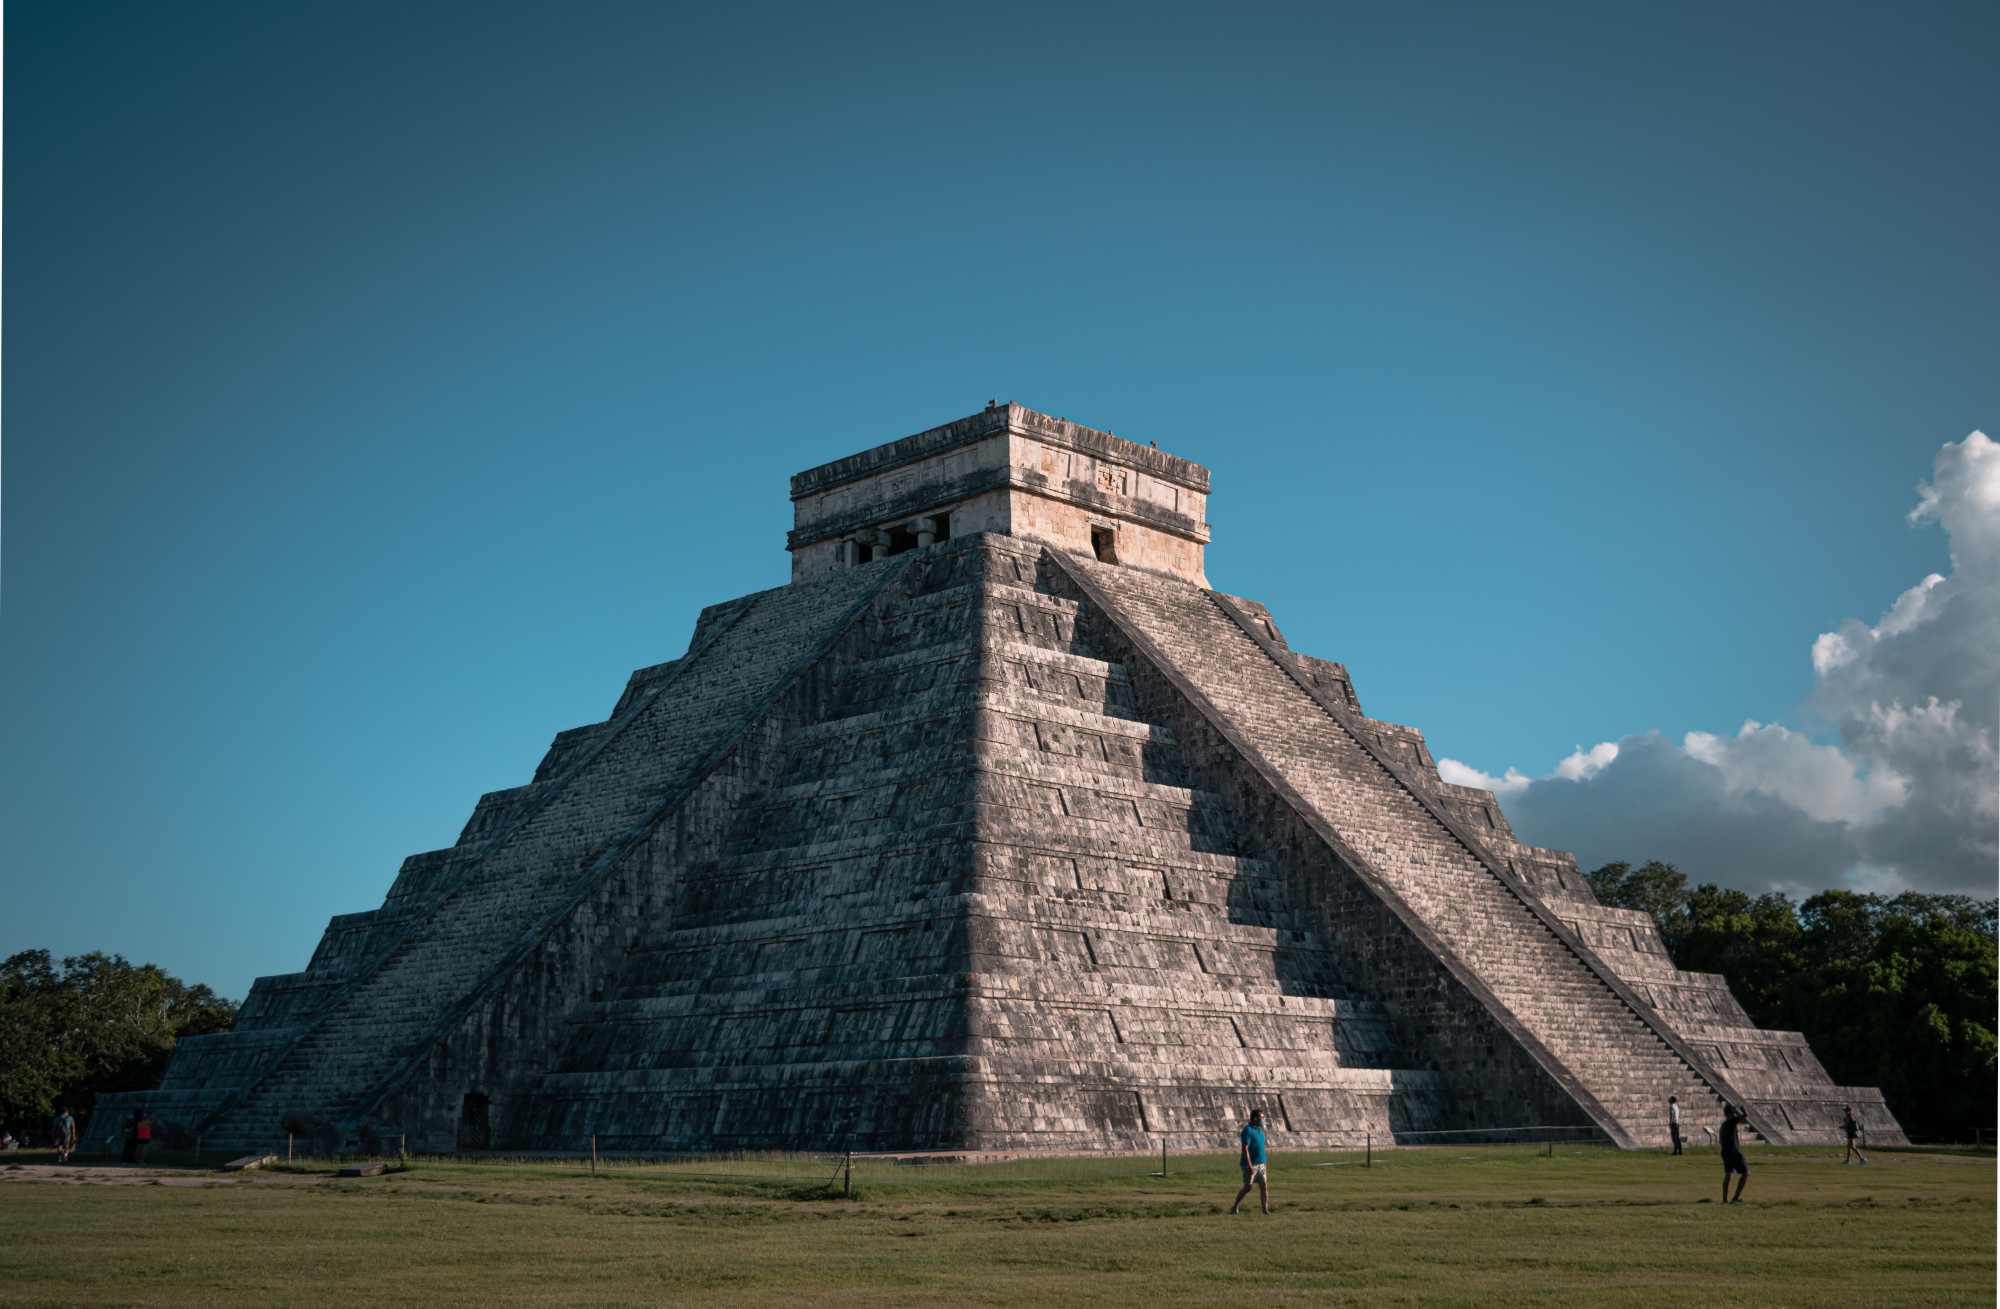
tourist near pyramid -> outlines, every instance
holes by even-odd
[[[1696,1135],[1734,1101],[1769,1142],[1831,1140],[1849,1103],[1878,1143],[1902,1139],[1877,1090],[1834,1086],[1800,1034],[1756,1029],[1720,976],[1676,971],[1647,915],[1598,905],[1570,855],[1520,843],[1492,794],[1442,782],[1420,731],[1366,717],[1344,666],[1294,652],[1263,605],[1207,588],[1207,469],[1152,448],[1007,403],[795,476],[791,583],[704,610],[684,656],[634,673],[606,720],[559,733],[530,782],[481,797],[455,846],[409,857],[377,910],[334,917],[304,972],[258,979],[230,1033],[182,1040],[157,1091],[102,1097],[88,1135],[101,1142],[140,1104],[175,1138],[212,1149],[355,1148],[578,1150],[840,1149],[1089,1151],[1226,1145],[1254,1106],[1294,1149],[1427,1139],[1413,1133],[1562,1125],[1628,1147],[1663,1144],[1669,1094]]]

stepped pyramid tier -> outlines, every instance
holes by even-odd
[[[182,1041],[158,1090],[102,1099],[88,1135],[101,1142],[141,1103],[175,1136],[248,1152],[300,1133],[321,1150],[405,1140],[416,1149],[746,1149],[1091,1150],[1224,1145],[1254,1106],[1297,1148],[1521,1126],[1568,1127],[1630,1147],[1663,1143],[1669,1093],[1695,1136],[1732,1100],[1769,1141],[1831,1140],[1849,1104],[1878,1143],[1902,1138],[1878,1091],[1834,1086],[1799,1034],[1757,1030],[1720,977],[1674,970],[1650,918],[1598,905],[1570,856],[1517,841],[1492,794],[1444,784],[1419,731],[1366,717],[1344,666],[1293,652],[1263,605],[1207,588],[1207,469],[1157,450],[1009,404],[795,476],[792,583],[704,610],[685,655],[635,672],[605,721],[558,733],[528,784],[481,797],[455,846],[406,859],[379,910],[334,917],[304,972],[257,980],[232,1032]]]

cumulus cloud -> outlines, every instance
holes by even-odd
[[[1690,756],[1716,770],[1723,788],[1734,795],[1754,790],[1771,796],[1815,819],[1861,825],[1872,823],[1887,809],[1902,804],[1908,795],[1908,780],[1892,770],[1880,766],[1866,772],[1839,747],[1815,744],[1803,735],[1776,724],[1767,725],[1747,720],[1732,739],[1697,731],[1686,734],[1681,746]]]
[[[1619,745],[1613,742],[1601,742],[1586,751],[1580,746],[1558,763],[1554,771],[1555,777],[1571,781],[1584,781],[1597,774],[1616,760],[1619,754]]]
[[[1502,776],[1495,777],[1454,759],[1444,758],[1438,760],[1438,769],[1443,780],[1449,783],[1479,788],[1494,792],[1504,798],[1525,790],[1533,779],[1513,768],[1509,768]]]
[[[1575,850],[1586,868],[1612,859],[1667,858],[1697,876],[1754,889],[1809,890],[1837,882],[1873,890],[1908,888],[1992,895],[2000,856],[2000,757],[1996,753],[1996,724],[2000,724],[2000,444],[1975,432],[1942,448],[1908,518],[1913,526],[1940,526],[1948,538],[1952,572],[1929,575],[1897,596],[1875,623],[1849,619],[1811,644],[1812,708],[1838,731],[1839,744],[1823,744],[1778,723],[1744,722],[1733,735],[1690,730],[1678,741],[1652,732],[1577,750],[1539,778],[1511,768],[1497,778],[1456,760],[1439,761],[1448,780],[1498,792],[1524,840]]]

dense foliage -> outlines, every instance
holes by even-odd
[[[1912,1137],[1961,1137],[1974,1127],[1992,1128],[1996,1110],[1996,901],[1911,893],[1892,896],[1824,891],[1798,903],[1777,892],[1756,896],[1710,884],[1694,886],[1673,865],[1651,862],[1639,867],[1613,862],[1586,876],[1602,902],[1653,914],[1675,964],[1685,970],[1725,973],[1737,998],[1759,1026],[1803,1032],[1837,1084],[1880,1086],[1892,1110]]]
[[[121,957],[95,953],[54,961],[47,950],[19,952],[0,963],[0,1124],[42,1139],[57,1104],[64,1104],[83,1119],[99,1093],[147,1088],[157,1084],[178,1037],[226,1030],[233,1024],[236,1006],[202,985],[189,986],[152,964],[134,965]]]

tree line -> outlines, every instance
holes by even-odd
[[[1656,861],[1637,866],[1613,862],[1585,875],[1600,900],[1609,906],[1641,910],[1654,917],[1676,968],[1721,974],[1758,1027],[1802,1032],[1836,1084],[1880,1086],[1891,1111],[1912,1138],[1963,1139],[1973,1127],[1992,1129],[1996,1110],[1996,900],[1909,892],[1890,896],[1829,889],[1797,903],[1782,893],[1751,894],[1707,883],[1695,886],[1674,865]]]
[[[68,1107],[82,1122],[99,1094],[157,1086],[178,1038],[227,1030],[234,1022],[236,1005],[203,985],[189,986],[153,964],[134,965],[121,956],[95,953],[55,960],[46,949],[19,952],[0,962],[0,1126],[42,1141],[58,1104]]]

